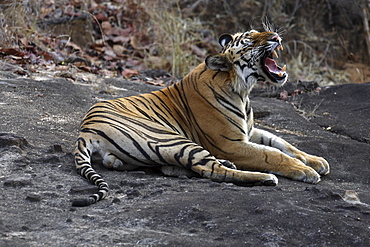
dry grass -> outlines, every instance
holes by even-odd
[[[18,38],[23,37],[27,37],[31,39],[33,34],[37,32],[37,27],[36,23],[40,7],[40,1],[36,0],[32,0],[26,1],[17,0],[15,1],[3,1],[1,5],[2,10],[0,13],[0,46],[16,46],[18,43]]]
[[[146,61],[149,67],[158,68],[158,64],[161,68],[169,69],[174,76],[183,76],[192,68],[202,61],[202,58],[196,55],[189,44],[193,44],[203,39],[198,31],[208,29],[208,25],[202,17],[202,21],[197,17],[203,14],[210,18],[208,14],[218,12],[218,18],[214,22],[222,23],[221,18],[224,18],[231,22],[235,22],[235,26],[239,26],[239,31],[248,30],[249,28],[243,27],[236,17],[231,8],[233,2],[221,1],[215,4],[205,1],[186,1],[186,2],[162,0],[163,1],[157,1],[152,5],[147,5],[146,11],[151,16],[150,27],[154,36],[154,54],[147,54],[149,55]],[[314,31],[314,26],[308,24],[309,20],[305,19],[300,20],[299,25],[294,23],[293,16],[282,15],[283,11],[284,1],[266,1],[264,5],[257,1],[253,1],[238,7],[258,7],[263,9],[262,16],[265,15],[271,16],[280,23],[284,23],[282,27],[287,35],[284,45],[287,49],[282,55],[284,61],[288,66],[288,71],[291,78],[304,81],[307,80],[314,80],[320,82],[320,86],[347,83],[352,82],[344,70],[333,67],[330,62],[334,52],[332,42]],[[295,33],[298,28],[302,28],[301,35],[289,35],[289,32]],[[302,7],[299,3],[294,7],[293,12],[298,12]],[[260,24],[258,20],[254,20],[252,25],[257,28]],[[161,60],[155,59],[150,55],[157,55],[160,54]],[[317,44],[320,44],[321,50],[316,49]],[[221,33],[225,31],[215,30],[215,33]],[[202,11],[195,9],[202,6]],[[214,26],[216,29],[221,27]],[[192,15],[191,12],[197,13]],[[290,42],[290,37],[293,38]]]
[[[260,21],[265,14],[277,26],[286,30],[283,36],[285,51],[280,56],[284,61],[279,63],[286,63],[292,79],[319,81],[323,85],[346,83],[351,81],[343,68],[347,62],[358,62],[367,61],[369,54],[358,50],[365,50],[366,42],[358,43],[361,39],[370,37],[369,33],[362,33],[358,34],[358,30],[366,30],[359,23],[368,21],[368,17],[363,14],[366,4],[366,0],[354,0],[353,4],[343,0],[316,0],[308,1],[286,0],[246,1],[232,0],[228,1],[190,0],[181,1],[159,0],[118,0],[114,1],[95,1],[102,3],[117,5],[117,9],[126,13],[132,12],[131,16],[138,32],[148,37],[148,41],[151,45],[149,49],[145,48],[143,59],[147,67],[166,69],[175,77],[182,77],[192,68],[202,61],[207,52],[214,52],[219,47],[210,45],[201,49],[196,49],[204,39],[204,30],[213,30],[213,32],[206,31],[217,40],[217,36],[223,33],[249,30],[251,25],[258,30],[261,26]],[[26,36],[30,42],[38,43],[37,35],[40,31],[36,22],[45,14],[42,8],[47,1],[30,0],[26,1],[18,0],[13,1],[8,0],[0,2],[0,47],[19,45],[18,39]],[[81,3],[81,9],[88,9],[89,3],[81,1],[60,0],[55,2],[61,6],[66,6],[68,2]],[[120,19],[115,25],[124,25]]]
[[[210,24],[217,35],[227,32],[232,33],[238,31],[244,31],[253,28],[261,30],[260,20],[264,16],[268,16],[270,21],[274,24],[276,28],[286,30],[283,34],[284,46],[290,48],[288,54],[285,50],[281,55],[283,62],[287,64],[291,78],[304,80],[313,79],[321,79],[321,84],[327,85],[359,81],[347,75],[345,68],[350,63],[366,63],[370,65],[370,55],[363,51],[370,50],[364,41],[366,37],[370,37],[367,33],[365,24],[369,21],[364,14],[364,10],[368,9],[368,0],[355,0],[351,1],[341,0],[313,0],[307,1],[285,0],[246,1],[230,0],[228,1],[185,1],[184,7],[192,2],[200,2],[191,16],[200,16],[201,20]]]
[[[325,57],[325,52],[323,55],[319,56],[316,51],[305,42],[292,41],[284,43],[285,50],[284,54],[284,58],[287,62],[287,70],[289,74],[290,78],[302,81],[316,81],[322,86],[334,85],[337,84],[350,83],[351,81],[346,71],[334,68],[326,64]],[[327,51],[330,47],[330,42],[327,42]]]
[[[179,77],[185,76],[189,71],[192,68],[200,63],[204,57],[199,58],[199,54],[194,53],[194,45],[204,39],[200,31],[205,29],[199,19],[193,18],[184,18],[179,5],[180,0],[174,1],[170,1],[159,1],[150,8],[146,9],[151,18],[149,25],[154,39],[153,48],[148,54],[146,62],[149,67],[156,68],[158,62],[156,59],[152,60],[151,58],[160,56],[161,60],[160,63],[162,67],[166,67],[170,70],[172,75]],[[168,11],[163,11],[165,9]]]

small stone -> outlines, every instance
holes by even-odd
[[[4,187],[8,187],[19,188],[28,186],[32,185],[31,181],[25,180],[19,179],[21,180],[8,180],[4,182]]]
[[[202,225],[209,229],[213,229],[217,228],[217,224],[213,222],[207,221],[206,221],[202,223]]]
[[[54,144],[51,148],[51,152],[58,153],[62,153],[63,151],[62,146],[59,144]]]
[[[112,201],[112,203],[119,203],[122,201],[120,199],[116,197],[116,199],[115,197]]]
[[[28,226],[22,226],[22,230],[27,231],[30,229]]]
[[[92,215],[84,214],[86,215],[82,215],[82,218],[85,219],[92,219],[96,218]]]
[[[21,137],[8,133],[0,133],[0,148],[3,148],[9,146],[17,146],[21,148],[22,148],[28,145],[28,143],[25,138]]]
[[[34,202],[38,202],[42,200],[42,196],[37,194],[31,194],[27,196],[26,199],[27,201]]]
[[[132,199],[141,195],[140,191],[136,189],[133,189],[126,192],[126,194],[128,199]]]
[[[49,155],[51,156],[47,156],[40,159],[41,162],[54,164],[60,162],[60,158],[58,156],[54,155]]]

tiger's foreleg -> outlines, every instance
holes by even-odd
[[[251,133],[250,140],[251,142],[275,148],[279,150],[283,153],[290,157],[297,159],[302,162],[306,166],[311,168],[319,174],[324,176],[330,172],[330,168],[328,162],[323,158],[308,154],[304,152],[299,150],[281,138],[274,135],[266,131],[254,128]],[[303,167],[305,171],[308,168]],[[289,169],[289,167],[286,168]]]

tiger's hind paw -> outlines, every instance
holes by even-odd
[[[275,175],[271,174],[263,173],[259,173],[259,178],[253,181],[242,181],[232,182],[235,184],[241,186],[248,186],[246,187],[255,186],[274,186],[278,185],[278,179]]]
[[[278,180],[276,176],[271,176],[271,178],[264,181],[263,184],[263,185],[268,186],[276,186],[278,184]]]
[[[265,179],[253,185],[271,186],[275,186],[278,185],[278,179],[275,175],[271,174],[265,174],[268,175],[268,178]]]

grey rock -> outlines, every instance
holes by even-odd
[[[0,87],[1,119],[1,133],[13,133],[6,138],[5,151],[0,156],[0,212],[0,246],[136,246],[140,245],[167,246],[369,246],[370,205],[369,132],[369,84],[333,86],[320,91],[291,96],[284,101],[254,93],[251,100],[256,114],[256,125],[284,138],[306,152],[324,157],[331,163],[331,173],[315,186],[279,177],[279,185],[275,187],[241,187],[224,183],[218,184],[205,179],[182,179],[163,176],[155,171],[118,172],[105,169],[96,162],[93,167],[104,177],[111,187],[111,194],[107,199],[85,208],[72,208],[70,200],[96,193],[96,188],[80,177],[75,171],[72,152],[80,121],[91,105],[97,101],[152,91],[159,87],[118,79],[106,79],[98,84],[122,89],[109,94],[100,94],[99,86],[82,83],[73,83],[63,79],[37,80],[8,77],[1,79]],[[355,191],[357,195],[356,204],[345,200],[346,191]],[[294,87],[287,92],[295,92]],[[12,145],[14,137],[19,137]]]

